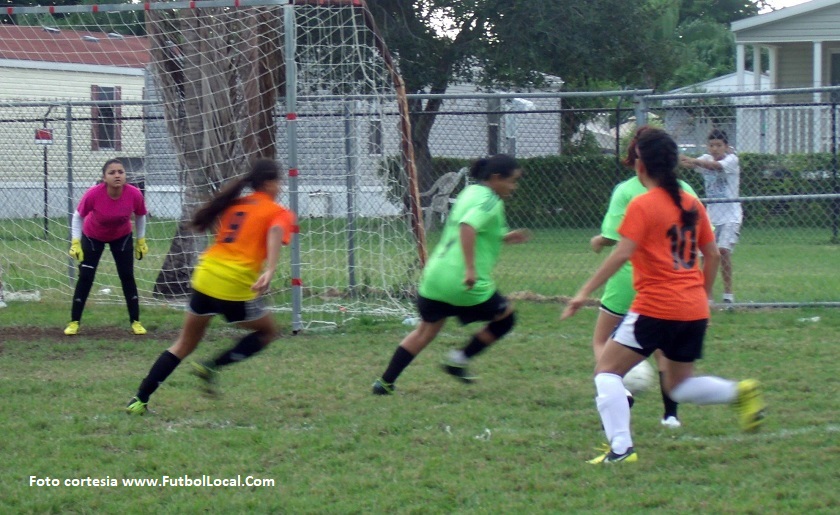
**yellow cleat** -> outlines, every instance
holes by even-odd
[[[127,414],[132,415],[138,415],[143,416],[148,410],[147,403],[141,402],[137,397],[133,397],[128,404],[124,409]]]
[[[190,373],[202,380],[201,389],[205,394],[211,397],[216,397],[220,394],[217,382],[218,378],[218,372],[209,366],[205,364],[197,362],[191,362],[191,368]]]
[[[64,334],[68,336],[77,335],[80,327],[80,325],[78,321],[71,321],[67,326],[64,331]]]
[[[613,452],[609,446],[605,444],[602,448],[598,449],[599,451],[603,452],[603,454],[586,462],[590,464],[603,464],[625,462],[632,463],[638,461],[638,456],[633,447],[629,447],[623,454],[617,454]]]
[[[131,329],[134,335],[145,335],[147,332],[145,328],[143,327],[139,321],[135,321],[131,323]]]
[[[734,408],[737,412],[741,429],[746,432],[752,432],[757,431],[763,421],[765,406],[758,381],[752,379],[748,379],[739,382],[737,386],[737,397],[733,404]]]

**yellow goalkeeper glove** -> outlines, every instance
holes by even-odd
[[[144,256],[148,253],[149,249],[145,238],[138,238],[135,248],[135,255],[137,260],[142,260]]]
[[[78,239],[73,239],[71,242],[71,246],[69,252],[70,257],[74,259],[80,263],[84,258],[83,249],[82,251],[80,240]]]

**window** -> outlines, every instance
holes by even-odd
[[[382,123],[381,119],[374,119],[370,121],[369,134],[369,145],[368,152],[372,155],[381,155],[383,151],[382,130]]]
[[[91,146],[92,150],[121,150],[121,107],[117,104],[101,104],[92,106],[92,142]],[[119,101],[121,97],[121,87],[109,87],[93,85],[91,89],[91,99],[95,101]]]

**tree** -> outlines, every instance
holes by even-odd
[[[671,89],[697,83],[729,73],[735,68],[735,44],[733,35],[726,26],[716,22],[700,20],[689,20],[677,28],[677,35],[679,39],[682,58],[680,65],[675,69],[667,82],[667,89]]]
[[[369,0],[369,5],[388,45],[398,58],[400,70],[409,92],[445,93],[449,84],[459,80],[471,81],[483,86],[512,86],[522,88],[535,88],[544,85],[546,73],[559,76],[567,83],[579,88],[606,78],[633,84],[640,82],[632,77],[649,57],[636,51],[634,43],[645,37],[650,18],[641,15],[645,5],[623,0],[591,0],[587,2],[508,0]],[[422,188],[428,187],[432,179],[430,172],[431,155],[428,146],[429,135],[443,100],[437,99],[423,101],[411,100],[412,135]]]
[[[115,17],[106,14],[86,13],[58,13],[49,15],[45,14],[37,18],[37,22],[44,25],[57,26],[71,26],[78,30],[85,28],[96,30],[106,25],[110,30],[126,35],[144,35],[143,12],[136,11],[124,12],[115,22]],[[51,0],[48,4],[57,6],[91,5],[101,3],[94,0]],[[36,0],[0,0],[0,6],[18,6],[22,7],[43,5],[43,3]],[[15,14],[11,16],[4,14],[0,16],[0,23],[5,24],[20,23]],[[112,4],[132,3],[132,0],[107,0]]]
[[[277,29],[277,20],[282,18],[277,8],[227,10],[206,8],[201,16],[191,9],[180,11],[150,11],[148,29],[151,40],[152,70],[164,104],[166,123],[178,154],[186,185],[181,219],[155,284],[154,292],[165,297],[184,295],[190,291],[190,275],[199,250],[197,238],[191,231],[190,222],[195,210],[229,178],[247,173],[249,162],[256,157],[274,158],[276,153],[276,129],[274,121],[278,95],[283,95],[285,85],[282,52],[282,32]],[[240,45],[230,45],[230,40],[239,41]]]
[[[733,21],[756,15],[759,11],[768,7],[767,2],[762,0],[752,2],[743,0],[681,0],[679,8],[679,19],[674,31],[675,39],[672,46],[680,57],[678,63],[665,83],[665,90],[685,86],[720,76],[733,71],[735,67],[735,42],[729,26]],[[746,59],[751,60],[753,55],[749,55]]]
[[[768,2],[764,0],[751,1],[747,0],[681,0],[679,24],[694,20],[702,20],[727,25],[737,20],[756,15],[761,10],[769,7]]]
[[[541,72],[561,76],[568,90],[591,88],[597,84],[610,83],[625,87],[660,88],[687,80],[705,80],[731,68],[733,61],[728,23],[754,14],[767,7],[766,0],[648,0],[644,1],[608,0],[569,1],[495,0],[368,0],[369,5],[389,47],[398,57],[400,69],[409,92],[444,93],[450,84],[459,80],[472,81],[484,86],[511,86],[521,88],[534,88],[543,85]],[[423,188],[429,186],[430,153],[428,147],[428,138],[442,100],[411,101],[412,136]]]

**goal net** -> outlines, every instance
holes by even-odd
[[[253,157],[274,157],[288,173],[280,201],[299,215],[299,232],[284,252],[267,303],[275,309],[291,312],[294,330],[336,324],[358,317],[402,316],[410,312],[416,282],[425,254],[404,93],[399,75],[363,1],[357,0],[217,1],[17,8],[7,8],[0,29],[0,186],[0,270],[7,300],[28,295],[70,302],[77,266],[67,256],[70,217],[83,193],[101,178],[101,167],[108,158],[121,158],[131,181],[143,191],[150,214],[146,235],[151,251],[134,269],[143,302],[185,302],[190,274],[210,236],[191,232],[188,223],[197,208],[227,181],[245,173]],[[89,302],[123,303],[113,261],[104,254]]]

